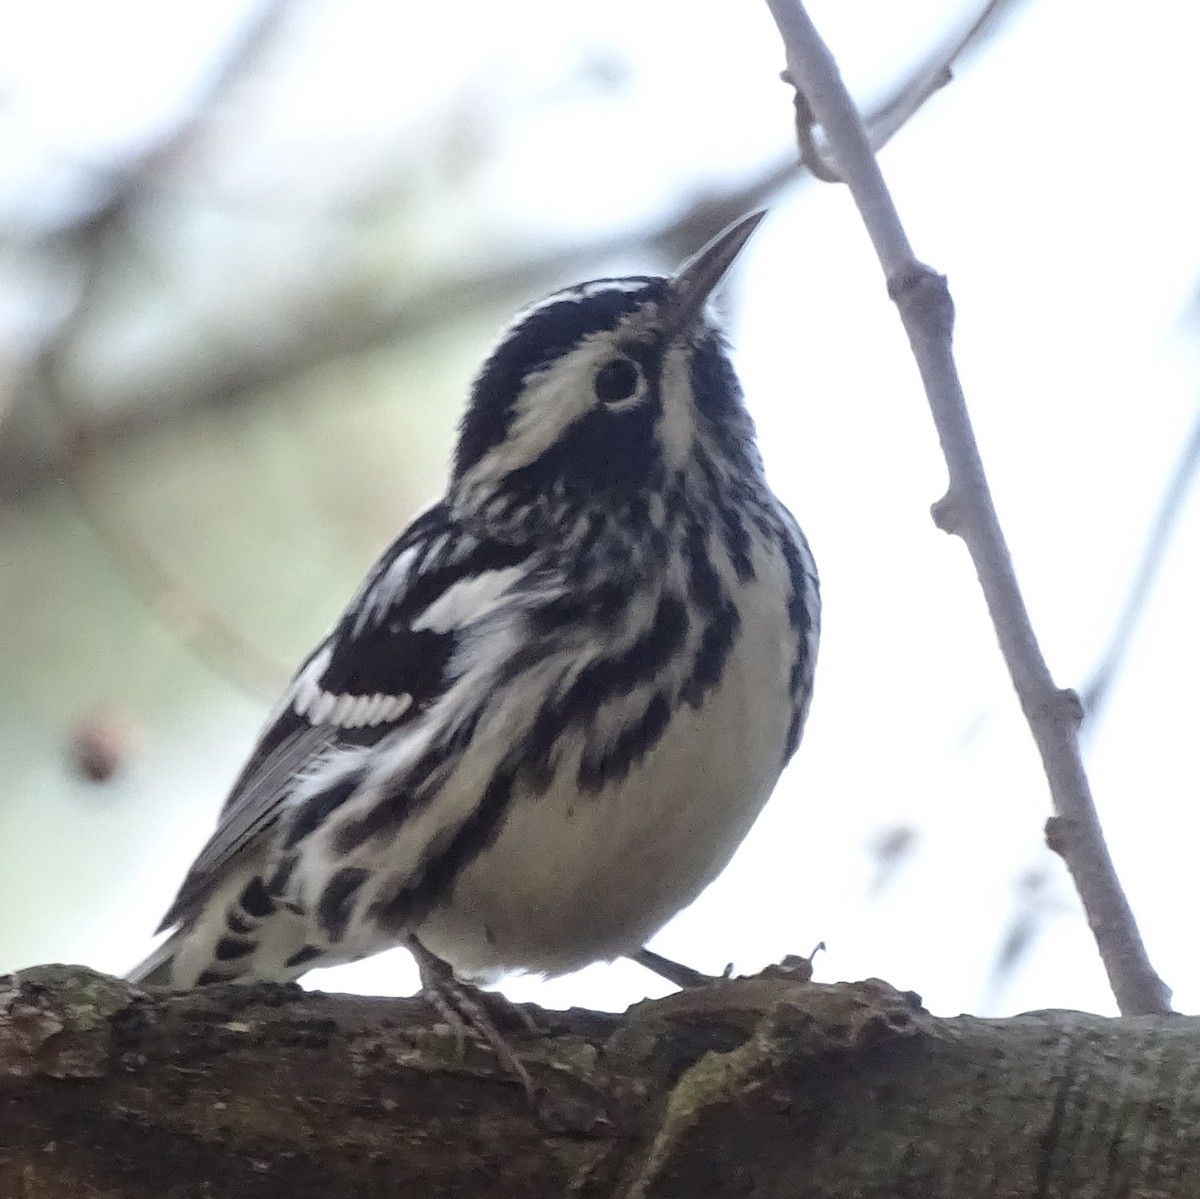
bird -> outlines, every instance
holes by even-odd
[[[269,717],[159,929],[169,935],[129,977],[133,982],[184,990],[225,982],[292,981],[309,971],[404,945],[415,953],[427,986],[446,978],[484,986],[516,971],[549,977],[626,955],[677,980],[692,974],[645,948],[649,939],[720,874],[751,827],[800,741],[812,691],[821,615],[817,570],[800,526],[768,486],[751,418],[710,298],[765,213],[737,220],[673,274],[594,279],[558,291],[517,314],[475,377],[459,428],[445,494],[411,522],[377,561],[328,636],[303,661]]]

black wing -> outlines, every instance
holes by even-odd
[[[323,755],[342,748],[370,746],[401,729],[441,694],[447,682],[449,664],[462,635],[522,574],[527,552],[519,546],[477,538],[459,528],[441,503],[423,513],[380,558],[330,636],[318,646],[299,669],[270,718],[221,811],[217,829],[199,853],[160,927],[160,931],[191,917],[235,861],[260,846],[282,815],[295,778]]]

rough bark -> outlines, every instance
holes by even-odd
[[[17,1199],[189,1197],[254,1199],[359,1196],[623,1196],[644,1199],[744,1196],[881,1198],[1116,1196],[1140,1199],[1200,1196],[1200,1020],[1173,1016],[1115,1020],[1068,1012],[1042,1012],[1005,1020],[931,1018],[915,999],[876,981],[822,987],[784,969],[637,1006],[624,1015],[530,1010],[540,1029],[512,1032],[511,1041],[541,1090],[537,1109],[485,1048],[458,1042],[422,1001],[320,995],[285,986],[216,987],[192,994],[153,995],[79,967],[43,967],[0,980],[0,1197]]]

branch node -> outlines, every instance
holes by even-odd
[[[793,88],[794,94],[795,125],[801,165],[807,168],[816,179],[828,183],[845,183],[844,179],[837,169],[829,162],[818,143],[815,133],[817,122],[807,98],[797,84],[790,71],[786,69],[779,74],[782,81]]]
[[[888,297],[923,323],[932,335],[949,339],[953,331],[955,316],[954,304],[946,276],[923,263],[915,261],[887,278]]]
[[[1006,664],[1041,755],[1058,821],[1047,826],[1047,843],[1065,856],[1120,1008],[1126,1014],[1166,1011],[1165,987],[1153,971],[1103,837],[1079,750],[1078,731],[1082,708],[1075,694],[1057,691],[1040,650],[992,502],[952,352],[954,306],[945,277],[918,261],[897,213],[853,101],[828,50],[800,0],[766,0],[783,38],[791,80],[811,104],[811,121],[819,122],[865,223],[917,362],[947,463],[950,483],[945,497],[931,507],[937,527],[962,536],[975,567]]]
[[[1049,706],[1054,708],[1059,718],[1068,723],[1076,732],[1080,728],[1085,717],[1085,708],[1079,695],[1073,688],[1065,688],[1057,691]]]
[[[1065,861],[1069,862],[1070,842],[1074,840],[1077,828],[1077,822],[1071,818],[1057,815],[1052,815],[1046,819],[1044,829],[1045,843],[1050,850]]]
[[[930,505],[930,514],[935,526],[948,535],[962,536],[964,525],[962,507],[956,489],[951,485],[942,497]]]

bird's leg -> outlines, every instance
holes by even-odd
[[[529,1030],[536,1030],[536,1025],[524,1010],[500,996],[489,994],[459,980],[449,965],[424,947],[415,935],[409,934],[407,944],[417,963],[423,996],[450,1026],[457,1038],[461,1055],[465,1036],[469,1031],[487,1043],[505,1068],[521,1082],[531,1103],[536,1104],[536,1089],[527,1071],[497,1027],[489,1008],[496,1012],[502,1012],[508,1020],[517,1019]]]
[[[684,989],[705,986],[722,979],[728,979],[732,972],[732,962],[721,976],[712,976],[675,962],[646,948],[642,948],[630,956],[631,960]]]

